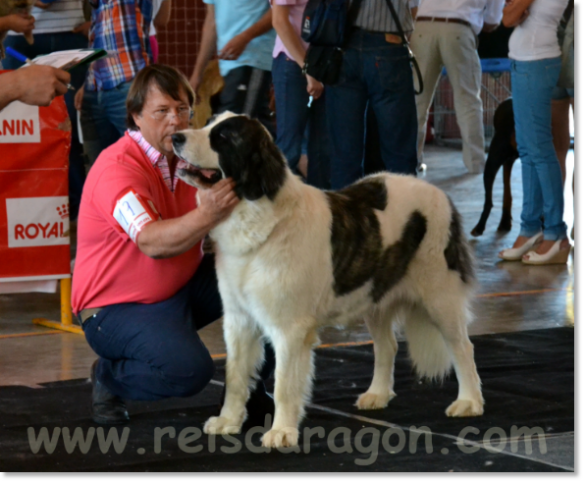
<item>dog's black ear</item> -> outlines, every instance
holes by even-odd
[[[257,121],[243,116],[236,116],[223,121],[213,128],[210,133],[210,146],[219,154],[219,163],[226,176],[233,178],[236,183],[235,191],[240,198],[245,198],[252,201],[267,196],[272,201],[285,181],[285,162],[281,153],[275,145],[266,129]]]

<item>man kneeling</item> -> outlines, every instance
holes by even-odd
[[[170,397],[187,397],[200,392],[212,378],[215,368],[210,355],[196,331],[222,317],[222,307],[217,285],[213,255],[202,253],[202,241],[208,232],[228,216],[239,201],[231,179],[223,179],[211,189],[199,193],[199,205],[196,199],[197,190],[178,180],[177,171],[183,162],[173,154],[171,135],[188,127],[195,95],[186,78],[177,70],[163,65],[152,65],[143,69],[134,80],[126,101],[128,130],[120,140],[102,152],[91,169],[84,187],[78,222],[77,256],[73,278],[72,305],[81,322],[88,343],[99,356],[91,371],[93,420],[99,424],[123,424],[129,419],[124,400],[155,400]],[[273,411],[273,403],[260,380],[249,405],[249,419]],[[273,351],[268,347],[263,375],[268,377],[274,366]]]

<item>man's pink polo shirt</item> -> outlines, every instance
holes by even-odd
[[[72,306],[75,314],[84,309],[101,307],[113,304],[134,302],[147,304],[159,302],[169,298],[179,291],[195,273],[202,257],[201,242],[185,253],[176,257],[155,260],[143,254],[137,246],[121,227],[113,215],[117,200],[131,188],[146,202],[150,201],[164,220],[182,216],[196,207],[196,189],[182,182],[178,182],[174,193],[169,190],[159,170],[155,167],[135,141],[126,133],[119,141],[102,152],[91,169],[84,186],[78,220],[77,253],[73,275]]]

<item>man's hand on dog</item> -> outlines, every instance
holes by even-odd
[[[217,224],[227,218],[240,201],[234,190],[235,186],[235,182],[230,178],[220,180],[211,189],[198,191],[199,203],[198,209],[207,217],[208,217],[213,224]]]

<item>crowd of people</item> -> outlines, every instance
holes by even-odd
[[[106,49],[109,56],[71,74],[48,66],[33,66],[0,75],[0,110],[13,100],[47,106],[55,96],[64,95],[72,120],[80,113],[83,144],[74,132],[70,163],[72,218],[79,212],[77,257],[73,280],[73,306],[92,348],[100,357],[92,369],[94,420],[99,423],[116,424],[129,420],[123,399],[155,399],[196,394],[211,380],[214,365],[196,330],[221,317],[221,306],[211,253],[204,255],[201,247],[206,234],[229,215],[239,201],[229,177],[200,194],[197,206],[194,189],[179,181],[176,174],[182,163],[172,152],[172,135],[188,126],[207,64],[216,55],[225,84],[219,98],[219,113],[227,110],[255,117],[272,132],[291,169],[314,187],[342,189],[367,173],[364,153],[375,152],[386,171],[415,175],[422,159],[429,109],[443,66],[451,81],[463,145],[462,161],[472,175],[483,172],[485,155],[480,61],[477,52],[479,32],[496,30],[501,21],[516,28],[510,40],[516,135],[522,166],[524,196],[521,230],[513,248],[500,252],[500,258],[540,264],[565,262],[570,247],[563,218],[563,167],[568,145],[563,122],[554,126],[565,137],[555,142],[551,125],[552,114],[568,117],[569,99],[574,98],[572,83],[559,83],[562,60],[557,28],[570,0],[353,0],[356,12],[348,26],[340,78],[336,84],[326,86],[303,70],[308,44],[300,37],[306,0],[204,0],[206,11],[198,57],[189,79],[173,68],[156,63],[158,47],[151,28],[164,29],[171,15],[172,0],[38,0],[32,17],[22,13],[0,18],[0,30],[11,30],[5,43],[29,58],[56,50],[88,47]],[[266,363],[260,374],[247,410],[260,418],[274,407],[262,383],[275,367],[269,344],[265,345]],[[416,97],[409,50],[401,35],[409,37],[422,74],[424,92]],[[33,46],[24,42],[21,34],[32,31],[36,37]],[[304,151],[309,159],[306,173],[299,162]],[[84,155],[91,166],[84,186]],[[4,59],[4,68],[17,68],[16,60]],[[564,37],[572,36],[572,14]],[[271,85],[273,89],[276,123],[271,108]]]

